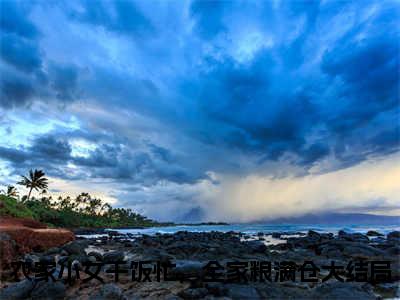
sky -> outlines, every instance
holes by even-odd
[[[129,207],[149,217],[164,221],[189,221],[193,220],[245,222],[328,212],[358,212],[392,215],[400,215],[399,31],[400,5],[398,1],[124,1],[15,1],[1,0],[0,5],[0,186],[14,183],[31,168],[43,169],[50,180],[49,193],[55,196],[88,192],[118,207]]]

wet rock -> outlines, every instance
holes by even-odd
[[[0,289],[0,299],[15,300],[21,299],[25,299],[29,298],[29,296],[34,287],[34,283],[33,282],[26,279],[26,280],[21,281],[10,285],[5,288]]]
[[[55,282],[47,282],[41,281],[43,282],[38,282],[32,291],[31,294],[32,299],[46,299],[50,300],[57,299],[63,299],[65,298],[66,290],[65,285],[59,281]]]
[[[400,255],[400,246],[392,246],[394,247],[387,248],[385,251],[387,254],[393,256]]]
[[[369,238],[366,236],[360,233],[347,233],[343,231],[339,231],[338,235],[339,239],[355,242],[369,242]]]
[[[318,232],[311,230],[309,230],[307,235],[311,238],[314,238],[315,240],[319,240],[321,236]]]
[[[277,232],[273,232],[272,235],[273,238],[280,238],[281,237],[281,233]]]
[[[55,257],[51,255],[43,255],[45,256],[41,256],[39,260],[42,263],[48,264],[55,263]]]
[[[247,285],[231,284],[227,285],[227,296],[233,299],[233,300],[237,299],[238,300],[250,299],[254,300],[257,299],[261,299],[260,295],[254,287]]]
[[[190,288],[185,290],[184,290],[179,293],[178,296],[182,297],[184,299],[201,299],[205,297],[208,293],[208,290],[205,288]]]
[[[57,247],[53,247],[49,249],[46,252],[47,255],[52,255],[59,254],[61,252],[61,248]]]
[[[381,256],[385,255],[385,252],[379,249],[366,245],[359,243],[360,244],[356,244],[345,246],[343,250],[343,254],[348,256],[355,257],[364,258],[368,258],[376,256]]]
[[[382,284],[378,284],[374,287],[375,293],[379,294],[380,296],[384,298],[399,299],[400,297],[400,287],[398,283],[380,283]]]
[[[400,239],[400,231],[394,231],[390,232],[387,236],[387,239],[390,240],[396,240]]]
[[[203,274],[203,268],[204,264],[198,261],[197,261],[180,260],[175,262],[176,266],[175,267],[171,269],[170,274],[171,277],[179,280],[187,278],[195,277],[198,278],[202,276]]]
[[[376,237],[380,236],[384,236],[384,235],[376,231],[371,230],[367,232],[366,235],[369,236],[376,236]]]
[[[335,246],[325,245],[321,247],[320,247],[316,254],[319,254],[328,257],[340,257],[342,256],[342,252]]]
[[[313,290],[311,298],[321,299],[321,298],[333,300],[335,299],[339,300],[346,299],[376,299],[376,298],[369,285],[364,285],[346,282],[328,282],[321,285],[319,285]]]
[[[210,294],[214,296],[219,297],[226,296],[228,291],[227,286],[226,288],[225,284],[217,282],[211,282],[206,284],[206,287],[209,293]]]
[[[103,255],[103,259],[104,263],[108,263],[112,262],[123,261],[125,256],[124,253],[125,252],[119,251],[110,251],[112,252],[108,252]]]
[[[263,253],[267,250],[267,246],[261,241],[257,240],[252,240],[254,241],[249,241],[245,242],[245,245],[252,251],[256,253]]]
[[[123,293],[121,289],[118,285],[111,283],[107,284],[106,284],[100,288],[100,290],[89,297],[90,300],[123,300],[127,299],[123,294]]]
[[[88,245],[88,242],[85,240],[77,240],[68,243],[63,246],[62,249],[66,251],[69,255],[84,255],[85,253],[85,249]]]

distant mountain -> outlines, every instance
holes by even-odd
[[[400,224],[400,216],[393,216],[375,215],[369,214],[347,213],[324,213],[322,214],[309,214],[297,217],[282,218],[271,220],[261,220],[253,223],[283,224],[350,224],[357,224],[380,225],[387,225]]]

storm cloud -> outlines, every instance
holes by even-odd
[[[151,207],[163,207],[170,202],[172,211],[183,202],[185,211],[177,213],[176,218],[196,212],[206,219],[212,206],[222,212],[224,207],[209,204],[228,195],[214,190],[224,186],[249,186],[240,181],[252,177],[274,180],[320,176],[354,168],[369,162],[391,159],[399,152],[399,29],[400,5],[393,1],[369,2],[291,1],[285,2],[263,1],[210,1],[170,2],[124,1],[30,2],[2,1],[0,18],[1,60],[0,137],[0,161],[11,177],[24,172],[29,168],[43,168],[55,179],[82,182],[89,180],[105,180],[118,203],[152,214]]]

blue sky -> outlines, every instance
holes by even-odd
[[[395,179],[399,174],[399,25],[400,4],[396,1],[233,1],[1,1],[0,120],[0,185],[12,183],[30,168],[43,168],[51,180],[51,192],[55,194],[73,194],[82,191],[91,192],[119,206],[130,207],[160,220],[195,218],[244,221],[322,211],[362,211],[388,214],[397,212],[399,189]]]

